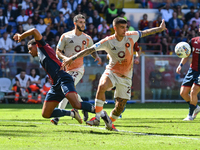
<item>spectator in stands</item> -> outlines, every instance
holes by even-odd
[[[50,25],[49,27],[48,25],[44,33],[42,34],[45,41],[51,45],[51,43],[52,45],[55,38],[55,36],[51,31]]]
[[[124,15],[127,14],[123,11],[121,11],[119,15],[119,17],[121,17],[125,19],[127,22],[127,17]]]
[[[44,24],[44,20],[41,18],[40,17],[39,24],[36,25],[36,29],[41,33],[39,34],[43,34],[45,31],[47,27],[47,26],[48,25]]]
[[[139,30],[144,30],[148,28],[148,22],[147,18],[148,18],[147,14],[143,14],[143,19],[139,21],[138,26]]]
[[[33,17],[34,13],[34,7],[32,2],[29,3],[29,9],[28,7],[25,11],[25,15],[30,16],[28,17]]]
[[[47,11],[47,15],[45,19],[44,17],[44,23],[52,28],[53,28],[54,19],[53,18],[51,15],[51,12],[49,11]]]
[[[46,12],[50,11],[51,5],[52,7],[53,0],[47,0],[47,5],[45,5],[45,12]]]
[[[52,85],[52,81],[49,77],[48,74],[45,79],[45,83],[42,88],[42,91],[43,95],[47,95],[46,94],[50,89]]]
[[[109,0],[95,0],[96,4],[95,2],[95,9],[100,13],[105,13],[108,8]]]
[[[39,15],[39,11],[34,10],[36,11],[34,11],[34,16],[32,18],[34,26],[35,25],[39,24],[39,21],[41,17]]]
[[[31,3],[31,0],[23,0],[22,3],[22,9],[26,10],[27,9],[30,7],[29,3]]]
[[[13,26],[12,25],[8,25],[6,31],[8,33],[8,37],[11,38],[12,38],[12,37],[16,31],[13,30]]]
[[[15,78],[16,83],[13,87],[13,89],[15,92],[15,96],[14,101],[15,99],[15,103],[18,103],[20,94],[25,97],[27,91],[28,93],[28,101],[31,101],[32,99],[31,89],[29,88],[30,84],[30,79],[29,75],[26,74],[25,70],[21,70],[20,73],[21,74],[16,75]]]
[[[193,29],[197,34],[199,30],[199,29],[196,25],[196,21],[194,20],[193,20],[191,25],[189,25],[188,32],[190,35]]]
[[[65,27],[63,28],[66,28],[66,21],[65,23],[66,20],[64,16],[63,17],[63,13],[61,10],[59,13],[59,16],[58,16],[54,19],[55,27],[58,31],[59,29],[59,28],[61,25]],[[67,22],[68,22],[68,21],[67,20]],[[68,27],[68,26],[67,25],[67,27]]]
[[[30,88],[32,92],[37,92],[38,96],[37,94],[37,101],[33,102],[36,103],[41,103],[41,90],[40,83],[41,83],[39,74],[36,73],[36,69],[32,68],[30,71],[30,75],[29,76],[30,80],[30,84],[29,88]]]
[[[192,7],[191,5],[190,10],[189,12],[185,14],[185,23],[188,23],[191,18],[195,17],[195,12],[194,11],[195,9],[193,5]]]
[[[68,6],[68,2],[67,1],[63,1],[63,3],[62,8],[58,11],[61,12],[62,12],[64,17],[66,18],[64,19],[69,19],[70,15],[72,12],[71,8],[70,7],[66,7]]]
[[[182,20],[178,19],[177,17],[177,13],[175,12],[173,12],[173,17],[169,20],[168,24],[169,34],[170,32],[172,36],[180,36],[180,32],[183,26],[183,24]]]
[[[42,0],[37,0],[37,2],[35,6],[34,7],[35,11],[38,11],[40,15],[44,15],[45,13],[45,7],[43,3],[42,4]]]
[[[92,36],[91,37],[94,43],[98,42],[100,40],[99,37],[98,31],[97,28],[93,28]]]
[[[171,49],[170,48],[168,44],[167,38],[166,37],[162,37],[161,41],[162,49],[162,54],[164,55],[168,54],[167,51],[167,50]]]
[[[180,5],[177,5],[176,10],[177,14],[177,18],[178,18],[184,22],[185,22],[184,12],[183,14],[182,9]]]
[[[3,15],[3,10],[4,9],[0,8],[0,28],[1,34],[6,31],[6,29],[8,25],[8,18],[7,17]]]
[[[93,15],[93,6],[92,2],[89,2],[88,5],[87,9],[85,10],[85,14],[86,13],[88,17],[92,17]]]
[[[191,22],[195,20],[196,21],[196,25],[198,28],[200,24],[200,20],[199,13],[198,11],[196,12],[195,13],[195,17],[191,18],[189,22],[190,25],[193,23]]]
[[[153,21],[153,27],[159,27],[159,26],[162,21],[162,15],[158,15],[157,19]]]
[[[78,4],[76,10],[74,11],[75,15],[82,14],[82,11],[81,4]]]
[[[68,0],[67,4],[68,2],[68,8],[72,10],[73,13],[76,9],[78,4],[77,1],[73,0]]]
[[[119,10],[115,8],[115,4],[113,3],[111,3],[110,6],[111,7],[107,9],[106,14],[106,20],[108,24],[112,25],[112,23],[115,17],[116,18],[119,14]]]
[[[172,18],[173,10],[174,9],[170,9],[170,3],[166,3],[166,5],[162,6],[164,7],[159,8],[159,12],[161,13],[162,17],[163,20],[164,18],[167,27],[168,27],[168,23],[170,18]]]
[[[0,38],[0,50],[5,50],[7,54],[8,53],[12,53],[15,51],[12,51],[13,45],[13,40],[12,42],[11,38],[8,37],[8,33],[6,31],[5,33],[4,31],[3,36],[4,37]]]
[[[50,10],[51,11],[51,15],[54,19],[55,18],[59,15],[59,11],[57,10],[57,6],[55,2],[53,2]]]
[[[66,22],[67,24],[67,29],[69,30],[73,30],[74,28],[74,24],[73,19],[75,16],[76,15],[72,12],[70,15],[70,18],[66,20],[65,24]]]
[[[82,2],[80,3],[82,10],[82,12],[85,12],[87,10],[88,6],[88,1],[86,0],[82,0]]]
[[[95,28],[98,28],[99,24],[101,24],[102,23],[104,19],[101,17],[99,15],[97,10],[95,10],[93,11],[92,22]]]
[[[21,34],[22,33],[24,32],[23,27],[22,25],[18,25],[17,28],[17,33]]]
[[[19,45],[16,47],[15,47],[14,51],[17,53],[28,53],[28,49],[26,43],[26,41],[24,40],[22,40],[20,45]]]
[[[180,42],[183,41],[187,42],[188,36],[189,35],[188,26],[187,24],[184,24],[183,28],[181,29],[180,36]]]
[[[131,26],[130,20],[127,20],[127,25],[128,31],[135,31],[134,27]]]
[[[65,27],[64,29],[64,26],[61,25],[58,31],[55,35],[56,36],[60,36],[59,37],[64,33],[68,31]],[[55,37],[55,38],[56,38],[57,37]],[[57,44],[56,43],[56,45],[57,45]]]
[[[1,68],[2,76],[5,77],[9,77],[10,75],[9,60],[7,56],[5,55],[0,55],[0,60]],[[5,54],[6,52],[6,50],[3,50],[2,53]]]
[[[18,4],[17,0],[9,0],[11,1],[7,4],[10,5],[12,10],[14,10],[14,11],[18,9]]]
[[[27,21],[29,17],[30,16],[25,15],[25,9],[22,9],[21,11],[21,15],[17,17],[17,20],[16,20],[18,24],[24,25],[23,24],[27,23]]]
[[[10,22],[15,22],[16,18],[17,18],[17,14],[18,14],[17,10],[12,10],[12,6],[10,5],[8,5],[6,10],[5,8],[4,10],[4,14],[7,18],[9,23]]]
[[[32,22],[32,18],[29,17],[27,23],[23,25],[23,30],[26,31],[30,29],[35,28],[35,27]]]
[[[108,29],[110,29],[108,25],[107,24],[106,20],[101,21],[103,22],[98,26],[98,32],[101,36],[102,33],[106,34]]]
[[[151,91],[153,95],[153,100],[158,99],[162,98],[161,97],[161,91],[162,91],[161,87],[162,75],[160,71],[159,72],[159,67],[157,66],[156,65],[154,70],[150,72],[149,79],[149,83]]]

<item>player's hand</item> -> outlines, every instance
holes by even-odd
[[[139,58],[137,56],[134,60],[134,64],[139,64]]]
[[[20,34],[16,33],[13,37],[14,40],[18,42],[21,42],[22,39]]]
[[[162,21],[160,25],[160,26],[162,29],[162,31],[167,30],[164,19],[162,19]]]
[[[180,74],[180,72],[182,68],[180,65],[179,65],[176,70],[176,73]]]
[[[97,57],[96,58],[94,61],[98,61],[98,63],[96,63],[100,65],[102,62],[101,58],[99,56]]]
[[[63,70],[65,66],[71,64],[72,63],[72,59],[71,59],[67,57],[66,56],[63,60],[61,69]]]

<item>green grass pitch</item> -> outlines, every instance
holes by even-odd
[[[60,119],[59,125],[56,126],[50,123],[49,119],[45,119],[41,117],[42,105],[40,104],[0,104],[0,150],[200,150],[200,113],[194,121],[186,122],[181,120],[186,117],[188,113],[188,107],[187,103],[147,103],[145,104],[127,104],[126,110],[122,115],[122,119],[119,119],[114,123],[119,132],[107,131],[105,129],[103,119],[99,127],[91,127],[86,125],[85,123],[79,124],[75,119],[73,120],[69,117],[64,117]],[[107,104],[104,108],[107,112],[109,114],[114,106],[113,104]],[[93,117],[95,114],[89,114],[89,118]],[[66,109],[72,109],[69,104]],[[80,116],[83,116],[80,110]]]

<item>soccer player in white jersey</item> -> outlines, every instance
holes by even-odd
[[[57,56],[64,61],[69,57],[93,45],[93,41],[92,41],[91,37],[83,32],[85,28],[85,18],[83,15],[79,14],[75,16],[73,20],[74,21],[75,29],[71,31],[64,33],[61,37],[58,43],[56,51]],[[78,59],[72,63],[66,66],[65,67],[66,72],[70,74],[73,77],[75,86],[76,86],[83,76],[84,72],[83,59],[83,57]],[[65,97],[59,104],[58,108],[63,109],[65,109],[66,105],[67,105],[68,101]],[[92,53],[92,57],[95,58],[95,61],[98,61],[98,64],[101,64],[101,59],[97,54],[97,52],[93,52],[95,53]],[[51,119],[51,122],[56,125],[58,124],[59,118],[53,118],[55,119]],[[87,121],[88,115],[86,111],[82,111],[84,112],[84,121]],[[82,100],[79,94],[78,97],[79,97],[79,101],[83,101]],[[64,51],[64,55],[63,53]]]
[[[159,27],[157,27],[141,31],[126,31],[127,22],[124,18],[118,17],[113,20],[113,25],[115,32],[115,34],[105,38],[95,44],[91,47],[80,52],[75,55],[64,61],[62,65],[64,66],[71,63],[78,58],[83,57],[95,51],[105,50],[109,56],[109,63],[106,67],[106,69],[103,74],[100,80],[97,91],[95,101],[95,108],[96,116],[86,123],[92,126],[93,125],[98,126],[100,123],[100,116],[104,120],[105,126],[108,130],[112,130],[117,131],[117,130],[112,123],[119,117],[131,95],[131,90],[133,67],[133,48],[134,44],[140,37],[144,37],[153,34],[166,30],[165,23],[163,19]],[[116,87],[115,91],[114,96],[116,102],[115,107],[111,112],[109,118],[105,111],[103,111],[103,106],[105,102],[105,92],[115,86]]]

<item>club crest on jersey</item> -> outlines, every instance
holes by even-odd
[[[77,52],[80,52],[81,50],[81,46],[77,45],[74,50]]]
[[[86,45],[86,41],[84,39],[82,42],[83,45]]]
[[[125,45],[127,48],[131,46],[129,45],[131,44],[127,43]]]
[[[124,58],[125,56],[125,52],[124,51],[120,51],[118,54],[119,59],[120,58]]]

